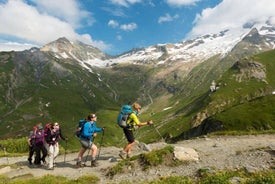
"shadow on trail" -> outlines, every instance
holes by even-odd
[[[43,169],[47,170],[48,166],[47,163],[45,166],[44,164],[38,165],[31,163],[33,164],[29,164],[29,162],[27,161],[18,161],[20,162],[16,162],[14,163],[18,166],[26,166],[31,169]],[[67,162],[61,161],[63,162],[56,162],[55,164],[55,168],[76,168],[76,161],[73,161],[73,164],[72,161],[65,161]]]

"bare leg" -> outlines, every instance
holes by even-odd
[[[78,161],[82,161],[83,154],[85,153],[86,149],[82,147],[78,155]]]
[[[129,143],[125,146],[124,151],[129,155],[131,152],[132,146],[136,143],[134,142],[130,143]]]
[[[91,153],[92,159],[95,159],[96,158],[97,150],[97,146],[94,144],[92,144],[91,149]]]

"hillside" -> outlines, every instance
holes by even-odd
[[[203,131],[205,132],[196,131],[196,135],[206,134],[213,130],[243,130],[248,131],[252,129],[259,130],[272,130],[274,127],[272,110],[274,106],[262,104],[274,98],[271,94],[274,88],[274,83],[272,77],[274,51],[264,53],[264,51],[273,49],[274,41],[272,29],[263,28],[259,29],[253,29],[248,33],[229,42],[229,32],[225,32],[215,35],[206,35],[202,37],[176,44],[157,45],[142,49],[133,50],[116,57],[109,56],[97,49],[79,42],[71,42],[65,38],[61,38],[48,44],[41,48],[35,48],[21,52],[0,52],[0,80],[2,85],[0,89],[1,94],[0,103],[1,107],[0,116],[0,131],[2,140],[9,137],[22,137],[27,135],[33,125],[40,122],[44,124],[54,121],[60,122],[64,132],[71,140],[70,145],[76,149],[77,143],[73,134],[79,119],[85,118],[89,113],[94,112],[98,113],[98,125],[107,127],[110,132],[106,145],[114,145],[120,142],[119,127],[115,125],[116,116],[122,104],[137,101],[142,104],[143,108],[140,116],[140,120],[152,119],[161,134],[160,137],[153,128],[144,127],[142,134],[137,131],[137,137],[144,142],[154,142],[163,138],[171,140],[186,137],[186,132],[201,125],[210,128]],[[225,112],[234,112],[235,107],[256,109],[260,104],[266,107],[265,112],[259,111],[257,122],[251,123],[247,117],[241,115],[235,119]],[[210,92],[210,85],[215,82],[218,88],[215,92]],[[244,122],[248,124],[241,127],[234,122]],[[264,99],[258,103],[251,103],[251,100]],[[207,53],[207,48],[212,50]],[[213,124],[208,122],[219,122]]]

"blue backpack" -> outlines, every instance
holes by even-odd
[[[128,124],[127,126],[127,121],[130,114],[133,112],[131,106],[129,105],[123,105],[119,114],[118,115],[117,120],[117,124],[122,128],[126,128],[130,126]]]
[[[76,130],[75,135],[78,137],[80,137],[82,133],[84,125],[87,121],[85,119],[81,119],[79,122],[78,126]]]

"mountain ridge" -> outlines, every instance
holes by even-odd
[[[275,48],[275,43],[274,39],[275,35],[275,28],[272,26],[267,24],[260,27],[253,26],[248,32],[234,33],[234,31],[226,30],[220,32],[216,34],[210,34],[199,37],[192,40],[188,40],[173,44],[159,44],[150,46],[145,48],[133,49],[117,56],[111,56],[106,54],[94,47],[87,45],[85,46],[90,48],[95,53],[87,52],[85,57],[78,57],[75,51],[73,54],[64,52],[59,52],[64,50],[57,48],[58,42],[63,40],[59,39],[48,44],[40,49],[42,51],[51,51],[55,53],[57,57],[66,59],[70,56],[74,59],[92,66],[101,67],[107,67],[115,64],[131,62],[138,64],[153,64],[157,65],[164,64],[168,62],[190,62],[206,60],[215,55],[219,54],[224,57],[240,42],[244,39],[247,39],[257,33],[263,37],[266,47],[258,48],[264,50]],[[71,42],[67,40],[72,46],[75,45],[78,47],[79,42]],[[85,55],[82,50],[80,55]],[[152,62],[157,60],[157,62]]]

